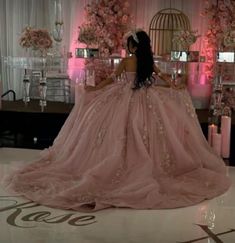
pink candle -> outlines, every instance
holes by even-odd
[[[121,57],[124,58],[126,57],[126,51],[127,50],[123,49],[121,51]]]
[[[76,78],[74,91],[75,93],[75,104],[79,103],[78,102],[78,98],[79,88],[79,82],[78,78]]]
[[[222,116],[221,119],[221,128],[222,140],[222,144],[221,153],[223,158],[229,158],[230,156],[230,146],[231,122],[231,117],[227,116]]]
[[[86,70],[86,84],[91,86],[95,86],[95,71],[93,70]]]
[[[212,137],[213,139],[213,134],[216,133],[217,133],[218,129],[217,125],[212,124],[208,126],[208,142],[210,146],[213,146],[213,140]]]
[[[214,150],[218,156],[221,156],[221,134],[217,133],[213,133],[212,138],[212,146]]]

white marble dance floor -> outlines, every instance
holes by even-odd
[[[82,213],[71,211],[60,210],[38,205],[27,200],[21,197],[15,197],[4,192],[4,188],[0,188],[0,243],[107,243],[183,243],[190,242],[205,243],[218,242],[231,243],[235,242],[235,189],[234,184],[227,193],[210,201],[206,201],[195,206],[185,208],[168,210],[141,210],[119,209],[109,209],[94,213]],[[10,161],[29,161],[38,156],[39,151],[35,150],[0,148],[0,176],[2,177],[8,170]],[[229,166],[229,174],[235,183],[235,168]]]

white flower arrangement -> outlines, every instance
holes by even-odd
[[[223,42],[225,47],[230,47],[234,48],[235,46],[235,30],[234,29],[227,31],[224,35]]]
[[[172,40],[172,42],[178,46],[179,47],[183,48],[184,50],[188,50],[190,46],[191,45],[196,42],[197,38],[201,35],[197,35],[197,29],[196,31],[186,30],[181,30],[176,32]]]

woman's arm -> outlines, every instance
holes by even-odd
[[[161,72],[161,70],[154,64],[153,68],[155,73],[158,77],[166,82],[166,84],[169,84],[167,85],[172,86],[172,82],[168,75]]]
[[[94,91],[102,88],[114,82],[116,78],[117,77],[124,71],[125,67],[125,59],[122,59],[115,71],[108,77],[105,80],[101,81],[98,85],[94,86],[85,86],[85,90],[90,91]]]
[[[182,89],[186,87],[187,86],[183,83],[177,84],[173,82],[172,81],[171,77],[169,75],[162,73],[161,72],[159,68],[154,64],[154,71],[158,77],[165,81],[169,86],[175,89]]]

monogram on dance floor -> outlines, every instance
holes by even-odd
[[[92,215],[79,215],[79,213],[66,213],[58,215],[53,215],[52,211],[49,207],[47,210],[42,209],[42,206],[39,204],[31,201],[27,201],[22,203],[18,201],[16,197],[12,196],[0,196],[0,202],[8,203],[6,207],[0,207],[0,213],[8,211],[9,215],[7,216],[6,221],[9,225],[22,228],[32,228],[38,226],[32,223],[58,224],[62,223],[66,223],[71,226],[86,226],[97,222],[96,217]],[[40,211],[35,211],[35,207],[41,209]],[[24,224],[31,222],[33,225]]]

